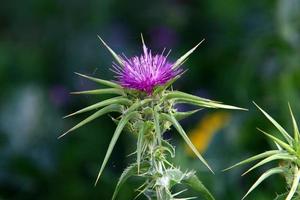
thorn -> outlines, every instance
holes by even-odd
[[[71,129],[61,135],[56,138],[59,139],[60,139],[71,131]]]
[[[76,112],[74,113],[72,113],[63,117],[62,119],[64,119],[72,116],[76,114]]]
[[[77,72],[73,72],[77,75],[81,76],[84,75]]]
[[[118,63],[119,65],[124,67],[124,65],[121,58],[109,47],[99,35],[97,35],[100,40],[103,44],[109,51]]]
[[[172,68],[175,69],[181,66],[183,61],[186,60],[187,57],[195,51],[195,49],[206,39],[202,39],[199,43],[187,52],[182,56],[174,63]]]
[[[79,94],[79,92],[69,92],[69,94],[73,95],[74,94]]]
[[[143,39],[143,34],[141,32],[140,36],[141,34],[141,38],[143,46],[145,46],[144,37]]]

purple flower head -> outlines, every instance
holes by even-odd
[[[113,67],[111,70],[117,75],[115,76],[118,80],[118,82],[123,88],[133,89],[145,92],[149,95],[151,95],[155,87],[166,84],[166,83],[182,73],[184,71],[179,68],[184,62],[187,58],[200,44],[203,40],[197,45],[177,60],[176,62],[172,63],[167,60],[168,53],[165,57],[164,51],[160,54],[152,54],[151,50],[148,50],[146,46],[142,36],[143,48],[143,54],[139,56],[134,56],[128,59],[124,54],[122,57],[118,55],[99,37],[102,42],[108,49],[115,59],[116,59],[117,63],[113,63]]]
[[[167,60],[167,56],[164,56],[164,51],[160,54],[152,55],[151,50],[148,50],[144,44],[143,46],[143,53],[140,57],[136,56],[128,58],[124,55],[123,62],[123,67],[113,64],[114,71],[117,75],[118,81],[124,88],[134,89],[145,92],[149,95],[152,93],[154,88],[159,85],[163,85],[181,73],[183,69],[175,69],[171,67],[174,65]]]

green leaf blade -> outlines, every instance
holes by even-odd
[[[219,103],[223,103],[221,102],[215,101],[208,99],[200,97],[194,95],[179,91],[171,91],[169,92],[168,92],[165,98],[168,99],[173,99],[180,98],[191,99],[199,101],[210,102]]]
[[[120,66],[124,67],[123,59],[118,55],[106,44],[102,38],[98,35],[98,37],[103,44],[109,51],[115,59]]]
[[[125,169],[121,175],[118,182],[113,194],[112,199],[113,200],[115,200],[121,187],[127,180],[129,178],[132,176],[136,175],[136,173],[138,166],[137,164],[134,164],[130,166]]]
[[[264,134],[275,142],[286,150],[290,153],[295,155],[296,153],[294,149],[292,147],[281,140],[272,135],[269,134],[262,130],[258,128],[258,130]]]
[[[110,87],[117,88],[121,89],[122,87],[118,84],[111,81],[109,81],[93,77],[89,76],[79,73],[75,72],[75,74],[76,74],[87,79],[97,83],[103,85]]]
[[[293,197],[298,187],[300,179],[300,171],[297,166],[295,166],[294,173],[294,177],[293,181],[292,186],[288,195],[286,198],[286,200],[291,200]]]
[[[287,141],[290,144],[292,144],[293,139],[292,138],[282,126],[275,120],[266,112],[261,108],[254,102],[253,102],[255,105],[267,118],[279,131]]]
[[[176,112],[175,111],[174,116],[178,122],[179,121],[182,120],[200,111],[204,109],[202,108],[194,110],[183,112]]]
[[[215,101],[208,99],[200,97],[186,93],[178,91],[174,91],[168,93],[165,98],[168,99],[172,99],[176,102],[174,103],[185,103],[194,105],[202,107],[213,108],[231,109],[234,110],[248,110],[246,109],[234,106],[224,104],[220,102]]]
[[[124,95],[124,94],[123,90],[115,88],[109,88],[105,89],[101,89],[89,90],[84,91],[72,92],[70,93],[73,94],[79,95],[82,94],[94,95],[105,94],[111,94]]]
[[[142,151],[143,143],[143,139],[148,128],[148,126],[147,122],[144,122],[141,126],[140,130],[138,134],[137,147],[137,170],[139,175],[140,170],[140,166]]]
[[[116,187],[113,194],[112,199],[113,200],[115,200],[117,197],[119,191],[121,187],[130,177],[138,175],[137,172],[137,163],[134,163],[125,169],[120,177]],[[148,164],[144,163],[141,163],[141,170],[144,172],[147,167],[149,167]]]
[[[280,153],[282,152],[278,150],[269,150],[271,151],[267,151],[263,153],[253,156],[238,163],[223,170],[221,171],[226,171],[238,166],[249,163],[250,162],[257,160],[262,159],[266,157],[268,157],[275,154]]]
[[[95,183],[95,187],[105,167],[117,141],[123,129],[130,119],[136,116],[137,112],[131,112],[127,114],[120,120],[120,121],[114,133],[110,143],[109,145],[103,161],[100,169],[96,180]]]
[[[243,176],[256,168],[261,166],[269,162],[276,160],[294,160],[297,158],[294,156],[290,155],[287,153],[278,153],[280,154],[276,154],[268,157],[259,162],[252,167],[244,173],[241,175]]]
[[[114,105],[110,105],[96,112],[85,119],[70,129],[66,132],[64,133],[60,136],[57,138],[59,139],[64,136],[70,132],[71,132],[81,127],[97,118],[105,114],[112,112],[121,112],[121,108],[122,109],[120,105],[118,105],[112,104]]]
[[[242,200],[246,198],[259,184],[272,175],[282,173],[285,171],[282,168],[278,167],[277,168],[273,168],[269,170],[262,174],[259,178],[252,186],[245,195],[242,199]]]
[[[206,161],[201,155],[193,144],[190,140],[189,138],[181,126],[175,118],[174,116],[165,114],[162,114],[162,116],[166,119],[171,122],[181,136],[187,144],[199,159],[212,173],[214,173],[213,171]]]
[[[299,142],[299,131],[297,123],[291,108],[290,104],[288,104],[289,110],[290,110],[290,114],[292,119],[294,132],[294,139],[296,144],[300,143]]]
[[[154,123],[155,132],[156,136],[158,139],[157,139],[159,143],[160,146],[161,144],[161,138],[160,140],[161,136],[161,131],[159,122],[160,118],[159,117],[159,113],[157,112],[157,108],[155,107],[153,111],[153,115]]]
[[[193,53],[196,49],[204,40],[204,39],[202,40],[194,47],[187,52],[177,60],[175,62],[172,67],[174,69],[175,69],[179,68],[182,64],[188,57],[189,55]]]
[[[131,104],[131,101],[126,98],[122,97],[115,97],[113,98],[107,99],[103,101],[97,103],[84,108],[77,111],[68,115],[63,117],[64,118],[66,118],[79,114],[93,110],[109,105],[114,104],[128,105]]]
[[[209,191],[202,183],[196,175],[192,175],[188,177],[183,179],[182,183],[189,185],[192,189],[198,192],[207,200],[215,200],[215,199],[211,193]]]

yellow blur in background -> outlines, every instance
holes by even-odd
[[[205,151],[210,143],[214,135],[220,131],[230,120],[232,116],[228,113],[223,111],[218,111],[216,112],[207,114],[199,121],[196,127],[189,132],[189,137],[192,142],[199,152],[201,153],[205,152]],[[186,152],[191,156],[195,156],[195,155],[190,148],[186,145],[185,148]]]

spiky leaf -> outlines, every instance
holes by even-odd
[[[124,65],[122,58],[115,53],[104,41],[98,34],[98,37],[103,44],[109,51],[118,63],[119,65],[123,67]]]
[[[114,104],[127,105],[131,104],[131,101],[126,98],[122,97],[114,97],[94,104],[79,110],[64,117],[65,118],[75,115],[79,114],[93,110],[109,105]]]
[[[269,134],[262,130],[258,128],[258,130],[267,136],[283,148],[290,153],[295,155],[296,153],[295,151],[292,147],[281,140],[272,135]]]
[[[101,84],[109,87],[118,88],[122,88],[119,84],[115,83],[114,82],[101,79],[89,76],[79,73],[76,72],[74,73],[80,76],[90,80],[99,84]]]
[[[137,147],[136,154],[137,152],[137,169],[139,175],[140,172],[140,164],[142,152],[143,143],[144,139],[143,139],[145,135],[151,126],[152,125],[148,122],[143,122],[145,123],[141,124],[140,129],[138,134]]]
[[[130,112],[123,116],[118,125],[114,133],[110,143],[103,161],[99,172],[96,180],[95,185],[96,185],[105,167],[115,145],[124,127],[130,119],[136,116],[137,114],[137,112]]]
[[[276,121],[266,112],[261,108],[254,102],[253,102],[258,109],[266,116],[269,120],[279,131],[287,141],[290,144],[292,144],[293,139],[292,138],[282,126]]]
[[[182,180],[182,183],[188,184],[192,189],[198,192],[207,200],[215,200],[214,198],[207,188],[206,188],[195,174],[194,174],[187,177]]]
[[[187,59],[190,54],[194,52],[199,45],[204,41],[204,39],[200,41],[197,45],[187,52],[177,60],[175,62],[172,67],[174,69],[175,69],[181,66],[183,62]]]
[[[271,156],[272,155],[274,155],[278,153],[282,153],[281,151],[277,150],[269,150],[271,151],[267,151],[263,153],[259,154],[244,160],[234,165],[223,170],[224,171],[226,171],[238,166],[254,161],[260,159]]]
[[[110,105],[96,112],[85,119],[70,129],[66,132],[64,133],[60,136],[57,138],[60,138],[64,136],[70,132],[75,130],[82,126],[83,126],[88,123],[101,116],[108,113],[113,112],[121,112],[122,108],[122,106],[120,105],[112,104],[114,105]]]
[[[271,176],[272,175],[280,173],[282,173],[285,171],[282,168],[278,167],[274,168],[273,168],[269,170],[262,174],[259,178],[252,186],[245,195],[242,199],[245,199],[246,196],[248,196],[248,194],[252,191],[263,181],[267,178]]]
[[[129,166],[125,169],[120,177],[116,187],[113,194],[112,199],[113,200],[115,200],[117,196],[120,189],[125,182],[131,177],[137,175],[137,171],[138,165],[139,164],[135,163]],[[148,164],[144,163],[142,163],[141,166],[142,169],[147,168]]]
[[[295,166],[294,173],[294,177],[293,181],[292,186],[288,195],[286,199],[287,200],[291,200],[293,197],[298,187],[300,178],[300,171],[297,166]]]
[[[201,109],[191,110],[193,111],[180,112],[176,112],[174,113],[174,117],[179,121],[184,119],[196,113],[201,110],[203,110],[203,108],[199,108]]]
[[[105,89],[99,89],[91,90],[81,91],[75,92],[71,92],[71,94],[85,94],[92,95],[107,94],[114,94],[123,95],[124,93],[122,89],[114,88],[107,88]]]
[[[167,120],[171,122],[181,136],[198,158],[206,165],[209,170],[213,173],[213,171],[205,160],[197,150],[196,148],[190,140],[188,136],[187,135],[184,130],[179,123],[175,118],[173,115],[164,114],[163,112],[162,117],[163,117]]]
[[[259,162],[244,173],[242,174],[244,175],[248,173],[254,169],[263,165],[269,162],[276,160],[295,160],[296,158],[296,157],[287,153],[277,153],[279,154],[272,155],[266,158]]]
[[[298,145],[299,139],[299,131],[298,126],[293,113],[291,108],[290,104],[288,104],[292,120],[293,124],[294,132],[294,138],[296,146]]]
[[[159,142],[161,142],[161,132],[159,120],[160,120],[159,117],[159,113],[157,111],[157,107],[155,107],[153,111],[153,115],[154,123],[156,138],[157,137]],[[160,143],[159,145],[161,145]]]
[[[171,91],[166,94],[165,98],[168,99],[174,99],[181,98],[190,99],[198,101],[210,102],[217,103],[223,103],[221,102],[215,101],[208,99],[200,97],[190,94],[184,92],[178,91],[174,90],[176,91]]]
[[[195,95],[188,94],[183,92],[176,91],[168,93],[165,98],[169,99],[173,99],[175,102],[176,103],[186,103],[202,107],[215,108],[231,109],[242,110],[246,110],[248,109],[241,108],[234,106],[222,104],[221,102],[214,101],[207,99],[195,96]]]

